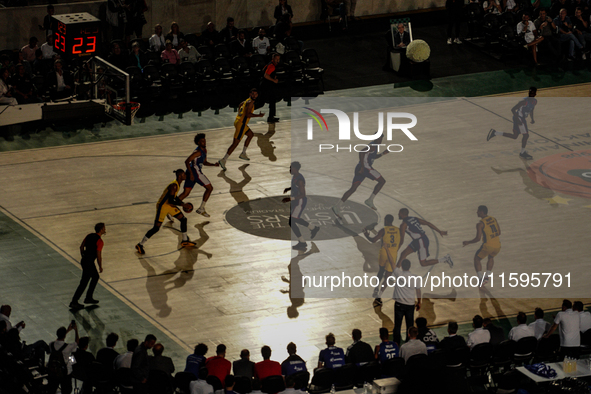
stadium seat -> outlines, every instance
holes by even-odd
[[[534,362],[551,362],[556,361],[558,355],[558,351],[560,346],[560,340],[558,334],[554,334],[547,338],[541,338],[538,344],[534,358]]]
[[[470,352],[470,364],[469,368],[471,375],[482,375],[486,373],[488,369],[492,359],[493,353],[493,346],[489,343],[481,343],[473,347]]]
[[[382,377],[395,377],[399,378],[403,375],[404,371],[405,363],[404,359],[401,357],[396,357],[381,364],[382,370]]]
[[[285,383],[282,375],[275,376],[269,376],[261,380],[261,392],[269,394],[273,394],[281,392],[285,390]]]
[[[494,347],[492,358],[492,366],[495,371],[499,372],[507,370],[512,362],[512,358],[515,352],[517,344],[514,340],[505,340]]]
[[[374,379],[379,378],[381,372],[381,368],[380,364],[376,361],[372,361],[362,365],[358,367],[357,380],[357,385],[361,385],[365,382],[371,383]]]
[[[251,392],[252,390],[252,380],[249,378],[245,376],[236,376],[235,379],[235,385],[233,391],[234,391],[240,394],[247,394]]]
[[[185,41],[190,45],[196,48],[199,46],[199,39],[196,34],[190,33],[191,34],[186,34],[184,37]]]
[[[311,383],[308,387],[309,393],[313,394],[317,394],[326,393],[330,391],[331,387],[334,382],[334,370],[329,368],[319,368],[314,371]]]
[[[214,391],[223,390],[224,390],[222,383],[218,377],[213,375],[208,375],[206,379],[206,382],[212,386],[214,390]]]
[[[295,382],[295,389],[305,391],[308,386],[308,385],[310,378],[310,372],[306,371],[302,371],[294,374],[291,376],[294,378]]]
[[[352,389],[357,381],[357,377],[358,367],[353,364],[347,364],[334,370],[334,381],[335,387],[337,391]]]
[[[213,59],[217,59],[221,57],[228,59],[232,58],[231,57],[230,51],[228,48],[225,44],[218,44],[214,46],[213,55]]]
[[[527,364],[533,357],[537,347],[538,343],[537,339],[534,337],[526,337],[520,339],[517,344],[513,358],[513,363],[520,365]]]
[[[161,370],[150,369],[148,376],[147,385],[149,394],[174,394],[174,384],[172,378],[165,372]]]
[[[194,374],[190,372],[177,372],[174,377],[174,386],[176,391],[180,394],[190,394],[190,382],[197,379]],[[244,393],[241,392],[240,394],[246,394],[246,392]]]
[[[213,52],[212,51],[209,46],[204,45],[197,47],[197,51],[201,54],[203,60],[203,58],[204,58],[208,60],[214,60]]]

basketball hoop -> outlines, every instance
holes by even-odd
[[[131,124],[135,116],[141,105],[137,102],[127,102],[123,101],[113,105],[113,110],[120,115],[124,119],[126,124]]]

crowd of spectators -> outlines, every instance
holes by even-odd
[[[374,348],[362,340],[362,332],[355,328],[351,334],[352,343],[345,349],[336,346],[335,334],[329,333],[326,337],[326,348],[320,351],[317,364],[311,372],[305,362],[298,354],[296,344],[291,342],[286,346],[287,356],[281,363],[272,359],[272,349],[265,345],[260,350],[262,361],[251,362],[249,349],[243,349],[238,359],[233,362],[227,359],[227,347],[223,344],[217,345],[214,356],[206,357],[209,349],[203,342],[196,345],[193,353],[188,355],[184,366],[175,366],[172,359],[165,354],[165,346],[152,334],[147,335],[141,343],[137,338],[126,341],[126,352],[118,353],[119,335],[110,332],[105,339],[104,346],[94,354],[88,350],[90,342],[103,339],[80,336],[76,322],[57,329],[54,341],[48,344],[41,340],[27,346],[20,338],[20,333],[26,326],[24,320],[13,325],[10,320],[12,309],[8,304],[0,307],[0,358],[3,366],[9,365],[8,361],[19,361],[31,369],[41,368],[46,374],[45,392],[55,393],[59,387],[62,394],[71,394],[74,380],[81,381],[83,391],[90,392],[97,383],[88,377],[101,375],[103,384],[131,389],[136,393],[148,393],[155,386],[169,388],[184,384],[188,393],[197,394],[231,393],[268,392],[287,394],[296,390],[306,391],[312,374],[320,374],[320,370],[336,370],[343,367],[356,368],[376,366],[380,372],[374,377],[404,376],[388,369],[386,365],[395,365],[399,368],[426,357],[431,354],[451,354],[464,347],[468,353],[475,352],[482,346],[502,347],[509,343],[534,345],[528,359],[532,359],[537,343],[548,339],[555,330],[559,330],[560,356],[579,357],[582,345],[588,346],[591,327],[591,315],[580,301],[563,300],[561,311],[556,314],[552,325],[544,319],[544,311],[538,307],[535,311],[535,320],[528,325],[526,313],[520,311],[515,318],[517,323],[505,336],[505,330],[477,314],[473,319],[473,330],[465,338],[458,334],[458,323],[450,321],[447,327],[448,335],[440,341],[435,332],[427,326],[427,320],[421,316],[415,320],[416,326],[407,327],[408,338],[405,343],[392,342],[388,328],[379,328],[380,342]]]

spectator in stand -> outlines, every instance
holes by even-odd
[[[46,43],[42,44],[41,48],[42,54],[43,59],[53,59],[53,58],[58,55],[53,51],[54,45],[54,37],[53,35],[49,35],[48,34]]]
[[[328,11],[328,15],[334,15],[338,14],[340,17],[339,22],[342,26],[342,30],[346,30],[346,23],[345,23],[347,16],[347,10],[345,2],[342,0],[325,0],[326,5],[332,9]]]
[[[250,57],[252,53],[252,47],[251,42],[246,39],[246,34],[243,30],[239,30],[237,40],[232,42],[232,51],[239,56]]]
[[[0,320],[7,322],[6,323],[6,331],[12,330],[13,326],[9,320],[12,310],[12,309],[10,305],[2,305],[0,308]],[[24,329],[26,325],[24,321],[21,321],[15,325],[14,328],[18,329],[19,333],[20,332]]]
[[[184,34],[180,31],[179,26],[176,22],[172,22],[169,33],[166,35],[165,39],[166,41],[170,40],[172,44],[172,45],[175,49],[179,48],[181,38],[182,39],[184,39]]]
[[[119,40],[124,38],[125,30],[125,26],[127,21],[126,10],[123,1],[119,0],[107,0],[106,15],[106,20],[109,26],[109,34],[110,40]]]
[[[490,333],[490,341],[489,341],[492,345],[496,345],[500,343],[505,340],[505,333],[502,327],[497,326],[493,324],[492,320],[489,318],[483,319],[483,328]]]
[[[139,345],[139,341],[136,339],[131,339],[127,341],[126,346],[127,352],[119,355],[116,357],[113,363],[113,369],[127,368],[131,368],[133,355],[135,350]]]
[[[127,55],[123,53],[119,43],[113,42],[111,46],[111,52],[107,59],[108,62],[112,64],[119,69],[124,70],[129,65],[128,61],[129,59]]]
[[[174,373],[175,369],[173,362],[171,358],[163,355],[164,349],[164,345],[160,344],[155,344],[152,350],[153,356],[148,356],[148,362],[150,370],[159,370],[165,372],[168,376],[172,378],[172,374]]]
[[[428,351],[426,345],[421,341],[417,339],[418,334],[418,330],[415,326],[408,328],[408,333],[409,341],[400,347],[400,351],[401,357],[407,362],[410,357],[417,354],[423,354],[427,355]]]
[[[389,340],[389,332],[387,328],[381,327],[379,330],[379,335],[382,342],[378,345],[375,346],[375,351],[374,355],[375,359],[382,363],[394,358],[399,357],[399,346],[394,342]]]
[[[462,20],[463,14],[462,15],[464,0],[446,0],[446,6],[448,22],[447,35],[447,44],[451,45],[453,38],[453,43],[458,44],[462,43],[459,38],[460,32],[460,25]]]
[[[144,54],[141,50],[139,44],[140,43],[134,42],[132,45],[131,52],[129,56],[128,66],[136,66],[140,68],[140,70],[144,70],[143,69],[147,63],[147,59]]]
[[[418,332],[417,340],[418,339],[423,342],[427,347],[429,353],[433,352],[437,348],[439,341],[437,336],[434,331],[433,331],[427,327],[427,322],[426,318],[420,317],[415,320],[415,322]]]
[[[526,43],[525,48],[527,49],[531,49],[532,54],[535,64],[539,65],[537,58],[537,44],[541,43],[545,39],[539,35],[534,23],[530,21],[530,15],[525,11],[522,16],[522,21],[517,24],[517,34],[523,36]]]
[[[568,356],[572,358],[577,358],[580,352],[580,318],[579,313],[573,310],[571,301],[564,299],[562,305],[562,311],[557,314],[554,320],[554,324],[550,328],[544,336],[546,338],[553,334],[553,333],[559,327],[560,345],[560,352],[562,356]]]
[[[230,17],[228,17],[226,26],[220,31],[220,38],[222,43],[228,44],[233,40],[237,38],[238,34],[238,30],[234,25],[234,18]]]
[[[574,13],[573,24],[573,28],[574,34],[581,44],[583,48],[583,51],[588,53],[585,48],[590,41],[591,43],[591,33],[589,30],[589,22],[585,20],[583,14],[583,10],[581,7],[577,7]]]
[[[116,345],[119,338],[117,334],[112,332],[106,336],[106,346],[98,351],[96,357],[96,361],[100,363],[106,367],[106,368],[113,369],[114,362],[118,355],[120,354],[114,349]]]
[[[295,385],[296,387],[296,379],[292,376],[286,376],[285,379],[285,385],[286,389],[278,394],[298,394],[302,393],[302,390],[296,390]]]
[[[43,59],[43,55],[41,49],[38,49],[35,54],[36,58],[32,65],[32,73],[36,75],[46,75],[50,72],[53,61],[49,60]]]
[[[43,25],[39,25],[39,29],[41,30],[45,30],[45,36],[53,35],[53,34],[57,29],[56,23],[52,17],[55,13],[54,5],[49,4],[46,9],[47,13],[44,18],[43,23]]]
[[[579,312],[580,322],[580,332],[583,333],[591,329],[591,313],[587,311],[585,311],[583,303],[580,301],[575,301],[573,304],[573,310]]]
[[[208,370],[205,368],[201,368],[198,373],[197,380],[190,381],[190,394],[214,394],[213,386],[206,382],[208,374]]]
[[[545,333],[547,333],[550,327],[550,323],[546,322],[544,319],[544,311],[540,308],[536,308],[534,314],[536,320],[528,325],[534,330],[534,335],[539,341]]]
[[[517,316],[517,326],[513,327],[510,331],[508,335],[508,340],[518,341],[523,338],[528,337],[535,337],[535,330],[531,327],[526,324],[527,318],[526,314],[523,312],[519,312]]]
[[[73,366],[74,369],[80,369],[78,368],[84,369],[89,367],[91,363],[95,361],[95,357],[92,353],[88,351],[88,347],[91,339],[87,336],[80,338],[78,344],[78,349],[73,353],[74,359],[76,363]]]
[[[226,351],[226,346],[223,344],[219,344],[216,349],[216,356],[211,357],[206,360],[205,365],[207,368],[209,376],[210,375],[216,376],[219,379],[223,386],[225,381],[225,377],[231,373],[231,362],[225,359]]]
[[[220,41],[220,37],[219,33],[215,28],[215,27],[214,23],[210,21],[207,25],[205,30],[202,32],[201,37],[203,41],[203,44],[212,47],[219,43]]]
[[[281,369],[282,375],[287,376],[292,375],[296,373],[303,372],[307,371],[306,363],[300,356],[296,354],[297,350],[296,343],[290,342],[287,346],[287,351],[289,355],[281,364]]]
[[[38,98],[33,85],[28,75],[26,74],[24,65],[20,64],[17,64],[17,72],[11,79],[10,83],[13,88],[13,93],[19,104],[25,104],[41,102],[42,101]]]
[[[579,41],[573,33],[571,19],[567,16],[567,12],[565,8],[562,8],[559,15],[552,21],[558,30],[558,38],[561,43],[567,42],[569,46],[568,59],[569,61],[573,61],[575,58],[574,47],[582,51],[583,47]],[[586,59],[586,55],[582,52],[582,59],[585,60]]]
[[[283,42],[285,38],[291,35],[291,31],[292,27],[291,18],[289,14],[283,14],[275,25],[274,34],[275,38],[279,43]]]
[[[204,343],[200,343],[194,347],[194,353],[189,355],[186,360],[185,372],[191,372],[198,379],[200,369],[205,366],[206,359],[205,356],[207,353],[208,349],[207,345],[203,344]]]
[[[278,78],[276,76],[276,67],[280,60],[280,55],[276,53],[271,55],[271,62],[267,65],[265,67],[263,71],[263,78],[261,84],[261,92],[263,95],[263,101],[269,103],[269,114],[267,120],[268,123],[275,123],[279,121],[279,118],[275,117],[276,113],[276,106],[277,86],[279,82]]]
[[[65,98],[70,96],[74,94],[73,88],[74,84],[73,78],[69,72],[63,69],[63,64],[61,59],[57,59],[54,63],[54,71],[50,72],[46,79],[46,83],[48,84],[50,91],[51,99],[53,100]]]
[[[188,42],[181,38],[180,48],[178,52],[181,62],[189,61],[194,64],[200,59],[201,55],[196,48],[188,44]]]
[[[258,34],[258,36],[254,39],[252,43],[252,47],[256,54],[257,53],[263,55],[267,55],[269,50],[270,50],[270,44],[269,40],[266,36],[266,32],[264,28],[260,28]]]
[[[67,328],[61,327],[56,331],[57,339],[49,345],[51,352],[56,351],[61,351],[67,370],[67,374],[60,379],[50,375],[48,378],[49,382],[47,392],[50,394],[55,394],[59,386],[60,386],[62,394],[70,394],[72,391],[72,380],[71,376],[72,370],[72,363],[70,357],[72,354],[77,349],[79,340],[79,335],[76,323],[72,322]],[[66,343],[65,340],[68,333],[73,330],[75,333],[75,341],[70,344]]]
[[[31,37],[29,40],[29,44],[25,46],[21,49],[22,55],[23,53],[24,60],[31,62],[35,61],[35,53],[38,48],[38,39],[35,37]]]
[[[232,374],[228,375],[227,375],[225,380],[224,393],[227,394],[238,394],[233,390],[235,385],[235,379],[234,375],[230,375]]]
[[[502,13],[502,9],[500,5],[498,4],[496,0],[484,0],[482,4],[485,12],[489,12],[498,15]]]
[[[291,6],[287,4],[287,0],[279,0],[279,4],[275,7],[274,14],[274,18],[276,19],[276,23],[278,23],[281,18],[285,15],[289,15],[289,19],[293,18],[293,12]]]
[[[159,24],[157,24],[154,29],[155,33],[150,37],[149,42],[149,49],[154,52],[161,53],[165,48],[166,44],[166,40],[162,33],[162,26]]]
[[[440,343],[440,348],[447,351],[450,351],[460,347],[466,346],[466,342],[464,338],[457,334],[458,328],[458,324],[454,321],[449,321],[447,331],[449,336],[445,337]]]
[[[143,27],[147,22],[144,14],[148,9],[147,5],[145,0],[130,0],[128,2],[130,6],[127,16],[128,22],[127,35],[135,34],[136,38],[142,38]]]
[[[270,360],[271,354],[272,352],[269,346],[266,345],[261,348],[261,354],[264,360],[255,364],[255,377],[261,381],[269,376],[280,376],[282,373],[281,364],[275,361]]]
[[[482,343],[489,343],[491,339],[491,335],[489,331],[483,329],[483,320],[480,315],[476,315],[473,319],[473,326],[474,330],[468,336],[467,345],[472,349],[476,345]]]
[[[240,360],[234,361],[233,364],[233,369],[234,375],[238,377],[241,376],[247,377],[251,380],[254,376],[254,369],[255,363],[250,360],[250,353],[248,349],[243,349],[240,354]]]
[[[24,66],[27,76],[31,77],[33,74],[32,63],[29,62],[24,59],[22,52],[18,52],[17,57],[18,55],[18,62],[15,64],[21,64]],[[37,51],[35,51],[35,56],[37,56]]]
[[[375,360],[374,353],[370,345],[365,342],[361,341],[362,335],[361,330],[357,329],[352,329],[352,336],[353,342],[347,349],[345,357],[346,362],[351,364],[362,365],[368,362]]]
[[[261,383],[259,379],[254,378],[253,380],[252,378],[252,390],[250,394],[262,394],[261,387]]]
[[[167,63],[176,64],[180,62],[180,57],[176,49],[173,48],[173,44],[170,40],[166,40],[166,46],[164,51],[162,51],[161,56],[163,63]]]
[[[555,33],[556,31],[556,27],[553,22],[551,18],[547,16],[547,11],[544,7],[539,10],[539,16],[534,22],[535,27],[538,32],[544,39],[539,46],[542,49],[547,49],[558,62],[560,59],[560,43]]]
[[[506,11],[516,12],[519,8],[519,6],[515,0],[503,0],[503,10]]]
[[[549,16],[553,18],[558,17],[562,8],[567,8],[568,4],[567,0],[553,0],[550,8],[549,9]]]
[[[134,383],[134,390],[139,393],[143,393],[147,392],[147,383],[150,369],[148,355],[148,350],[153,348],[156,342],[156,338],[153,334],[148,334],[145,339],[134,351],[131,362],[131,372]]]
[[[338,368],[345,365],[345,354],[342,348],[335,346],[336,342],[336,339],[333,333],[329,333],[325,337],[327,348],[320,351],[319,355],[318,368],[324,367],[333,369]]]

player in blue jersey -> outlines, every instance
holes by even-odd
[[[530,87],[528,97],[522,100],[511,109],[513,116],[513,134],[500,132],[493,129],[490,130],[487,136],[487,141],[496,136],[504,136],[513,139],[517,139],[520,133],[522,136],[522,148],[519,156],[526,160],[531,160],[534,158],[527,153],[525,149],[529,135],[526,117],[529,115],[531,119],[531,124],[535,124],[534,117],[534,110],[537,103],[537,99],[535,99],[537,92],[537,87]]]
[[[301,217],[307,203],[307,199],[305,187],[305,179],[299,171],[301,167],[300,162],[292,162],[290,168],[290,172],[292,175],[291,187],[284,189],[284,194],[291,191],[291,197],[287,197],[282,200],[283,203],[291,202],[291,212],[289,222],[290,227],[298,239],[298,243],[292,247],[295,250],[307,250],[307,245],[297,224],[307,227],[311,232],[311,237],[313,240],[320,228],[309,223]]]
[[[409,216],[409,212],[407,208],[401,208],[398,217],[403,221],[400,227],[400,246],[404,243],[405,234],[408,234],[411,239],[411,243],[407,247],[401,254],[398,261],[401,261],[405,259],[412,253],[417,252],[421,266],[429,266],[445,262],[451,267],[453,267],[453,262],[449,254],[446,255],[437,259],[432,259],[426,260],[429,255],[429,240],[422,226],[427,226],[437,232],[442,236],[447,235],[447,231],[442,231],[429,222],[419,218]]]
[[[337,205],[331,208],[336,217],[341,219],[340,212],[341,208],[348,199],[357,189],[366,178],[368,178],[377,182],[372,193],[369,198],[365,200],[365,204],[372,209],[376,210],[373,200],[382,188],[386,182],[379,172],[373,168],[373,162],[377,159],[388,153],[387,149],[383,153],[378,153],[378,145],[382,143],[383,135],[369,144],[370,149],[368,151],[359,153],[359,162],[356,167],[352,185],[349,190],[346,191]]]
[[[336,341],[335,337],[333,333],[329,333],[326,337],[326,342],[327,348],[320,351],[318,362],[318,368],[326,368],[335,369],[341,367],[345,364],[345,354],[342,348],[335,346]]]
[[[394,358],[399,357],[399,346],[394,342],[389,340],[389,332],[387,328],[383,327],[379,329],[379,335],[382,342],[378,345],[375,346],[375,358],[381,363],[385,363],[385,362]]]
[[[205,205],[211,195],[213,188],[208,178],[203,174],[202,169],[203,166],[219,166],[219,163],[211,163],[207,161],[207,154],[205,134],[201,133],[196,135],[194,141],[197,146],[191,155],[185,160],[186,169],[186,178],[183,191],[181,195],[178,198],[182,201],[190,194],[195,184],[198,184],[205,188],[205,192],[200,206],[195,212],[206,217],[211,217],[205,210]]]

